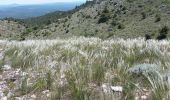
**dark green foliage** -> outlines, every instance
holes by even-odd
[[[98,21],[98,24],[107,22],[110,18],[109,10],[105,7],[105,8],[102,13]]]
[[[42,33],[43,37],[51,36],[50,35],[52,34],[49,32],[44,32]]]
[[[104,8],[103,13],[109,13],[109,11],[105,6],[105,10]]]
[[[169,28],[166,26],[164,26],[160,31],[159,33],[164,34],[168,34]]]
[[[28,35],[32,32],[32,29],[28,29],[30,28],[27,29],[23,32],[21,33],[19,37],[19,41],[21,41],[25,40]]]
[[[66,33],[69,33],[69,30],[66,30]]]
[[[157,36],[157,40],[162,40],[167,38],[167,35],[169,30],[167,26],[165,26],[159,31],[159,35]]]
[[[118,24],[116,20],[113,20],[111,23],[112,26],[116,26]]]
[[[51,21],[49,19],[46,23],[46,25],[52,24],[51,23]]]
[[[156,14],[155,19],[156,17],[155,22],[157,22],[161,21],[161,19],[160,15],[157,15]]]
[[[118,28],[119,29],[124,29],[126,27],[124,25],[119,23]]]
[[[170,0],[163,0],[163,3],[170,5]]]
[[[96,29],[95,32],[98,33],[100,31]]]
[[[146,34],[145,35],[145,40],[153,39],[151,37],[151,35],[147,34]]]
[[[146,13],[144,12],[141,13],[142,17],[142,21],[144,19],[146,19]]]
[[[108,16],[105,15],[101,15],[98,21],[98,24],[107,22],[109,20]]]
[[[159,34],[157,38],[155,39],[160,40],[162,40],[167,38],[167,35],[165,34]]]
[[[84,18],[88,19],[93,18],[89,15],[88,15]]]
[[[32,30],[37,30],[39,28],[36,26],[32,28],[34,29]]]

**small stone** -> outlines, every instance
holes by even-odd
[[[123,91],[123,87],[121,86],[111,86],[111,89],[115,92],[122,92]]]
[[[145,95],[143,95],[142,97],[141,95],[141,99],[143,100],[147,100],[147,96]]]
[[[157,71],[161,70],[160,69],[160,66],[159,66],[155,64],[149,64],[146,63],[142,64],[136,65],[129,69],[128,68],[128,72],[135,74],[146,73]]]
[[[15,71],[15,75],[20,75],[20,71],[22,70],[18,69]]]
[[[61,77],[61,79],[64,79],[65,78],[65,74],[62,74]]]
[[[8,70],[12,69],[11,68],[11,66],[9,65],[5,65],[1,67],[3,68],[2,69],[7,71]]]
[[[32,96],[31,94],[31,98],[35,99],[36,97],[37,96],[33,94]]]
[[[46,91],[42,91],[43,94],[49,93],[49,90],[44,90]]]
[[[25,72],[22,72],[22,76],[25,76],[29,74]]]
[[[108,90],[106,85],[104,83],[102,86],[104,92],[107,93]]]
[[[22,97],[15,97],[14,100],[22,100]]]
[[[7,100],[7,99],[6,95],[5,97],[2,97],[1,100]]]
[[[0,98],[4,96],[4,94],[1,90],[0,93]]]
[[[10,92],[7,94],[7,97],[12,97],[14,94]]]
[[[50,97],[50,94],[48,92],[47,97]]]

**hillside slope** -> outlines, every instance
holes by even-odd
[[[43,16],[22,20],[18,20],[22,25],[26,27],[25,31],[20,33],[19,37],[21,40],[33,38],[39,39],[50,38],[62,37],[75,36],[84,36],[89,37],[93,36],[103,38],[103,39],[116,37],[129,38],[144,37],[146,34],[149,35],[149,38],[161,38],[170,37],[169,31],[170,25],[170,0],[95,0],[93,1],[88,1],[80,6],[78,6],[74,9],[66,12],[54,12]]]
[[[25,27],[17,22],[6,20],[0,20],[0,39],[8,39],[6,38],[11,39],[15,39],[19,37],[20,37],[20,33],[23,33],[25,29]]]
[[[55,22],[51,22],[49,26],[48,24],[38,31],[34,31],[29,35],[37,38],[37,37],[41,38],[42,36],[50,38],[51,37],[55,37],[63,35],[63,36],[70,35],[96,36],[101,38],[118,37],[131,38],[136,37],[143,36],[146,34],[152,35],[153,37],[157,37],[160,33],[161,29],[170,27],[170,8],[169,1],[167,0],[101,0],[94,0],[96,1],[92,1],[91,0],[92,4],[86,6],[82,9],[80,9],[75,12],[67,17],[63,18],[57,19],[59,21]],[[167,31],[166,34],[168,33]]]

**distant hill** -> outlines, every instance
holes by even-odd
[[[75,6],[79,5],[83,2],[70,2],[68,3],[55,3],[47,4],[31,5],[20,5],[16,4],[8,5],[0,5],[0,18],[10,17],[24,19],[22,18],[34,17],[44,15],[44,14],[56,11],[65,11],[70,10],[74,8],[75,8]]]

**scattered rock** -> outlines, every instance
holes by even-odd
[[[0,90],[3,91],[9,88],[7,86],[6,84],[6,81],[2,81],[1,83],[0,81]]]
[[[2,69],[6,71],[11,69],[11,66],[9,65],[5,65],[1,67],[3,68]]]
[[[25,76],[29,74],[25,72],[24,73],[23,71],[21,76]]]
[[[23,100],[22,97],[15,97],[14,100]]]
[[[141,95],[141,99],[143,100],[147,100],[147,96],[145,95],[143,95],[142,97]]]
[[[37,96],[33,94],[32,96],[31,94],[31,98],[35,99],[36,97]]]
[[[0,92],[0,97],[1,99],[4,95],[4,94],[1,90]]]
[[[10,91],[7,95],[8,98],[13,96],[14,94],[11,92]]]
[[[49,93],[45,96],[50,97],[50,93]]]
[[[101,86],[104,93],[111,93],[111,89],[109,84],[107,83],[106,83]]]
[[[46,90],[42,91],[43,94],[45,94],[49,93],[49,90]]]
[[[1,100],[7,100],[7,99],[6,95],[5,97],[2,97]]]
[[[106,94],[108,92],[108,88],[107,85],[103,84],[102,87],[103,90]]]
[[[147,73],[150,72],[159,71],[160,69],[160,67],[158,65],[154,64],[140,64],[138,65],[137,65],[129,69],[128,68],[128,72],[135,74]]]
[[[121,86],[111,86],[112,91],[117,92],[122,92],[123,91],[123,87]]]

